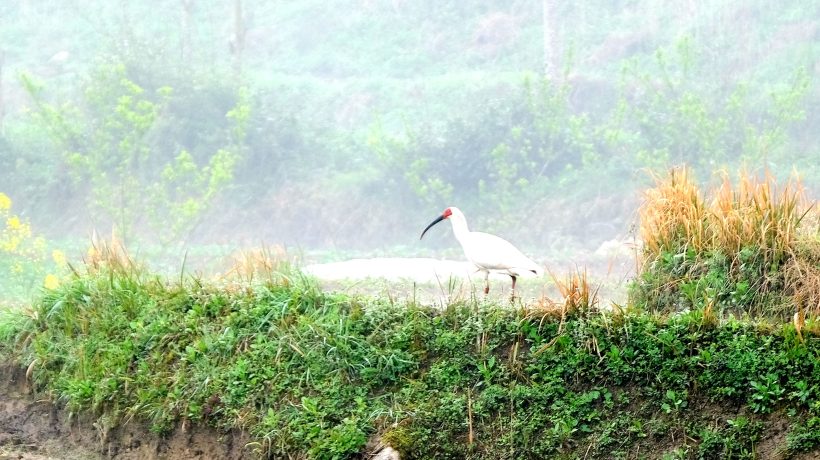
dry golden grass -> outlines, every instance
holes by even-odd
[[[290,265],[287,253],[283,247],[278,246],[245,250],[240,250],[233,253],[230,257],[230,268],[219,277],[223,279],[240,281],[246,283],[250,283],[254,281],[287,282],[287,279],[281,276]]]
[[[790,292],[796,309],[794,321],[799,334],[804,325],[806,318],[820,318],[820,239],[815,238],[811,239],[807,238],[799,241],[795,251],[795,257],[790,258],[784,269],[786,289]]]
[[[716,250],[733,255],[745,247],[753,247],[761,250],[768,261],[775,263],[782,262],[793,246],[798,235],[797,229],[808,208],[802,186],[796,176],[792,176],[782,187],[778,187],[773,175],[766,173],[762,179],[747,173],[741,174],[737,185],[733,185],[727,173],[723,173],[721,185],[705,197],[695,183],[689,170],[685,167],[674,169],[665,177],[655,177],[656,186],[645,192],[644,201],[639,211],[640,231],[647,257],[651,259],[665,252],[691,249],[699,253]]]
[[[563,310],[568,314],[572,314],[576,312],[588,311],[597,307],[599,298],[597,297],[598,291],[600,286],[594,286],[589,283],[586,269],[577,269],[569,272],[564,278],[559,278],[550,271],[550,275],[559,291],[562,301]]]
[[[646,254],[657,255],[666,252],[690,247],[696,250],[703,250],[707,240],[708,213],[706,204],[699,189],[695,184],[687,168],[673,169],[667,177],[655,176],[656,186],[645,191],[643,203],[639,210],[640,232]]]
[[[577,268],[570,272],[562,279],[551,272],[549,273],[556,286],[560,296],[559,301],[544,296],[528,308],[527,317],[531,319],[540,319],[539,326],[549,319],[560,319],[558,331],[553,339],[536,350],[534,354],[539,354],[553,345],[563,332],[566,319],[568,315],[587,313],[597,308],[599,302],[598,295],[599,286],[590,285],[586,269]]]
[[[96,232],[92,235],[91,244],[83,258],[83,262],[86,270],[90,273],[96,273],[103,269],[107,269],[122,272],[126,272],[137,268],[137,265],[131,257],[122,241],[112,232],[110,239],[101,238]],[[71,267],[72,271],[77,272],[75,268]]]
[[[560,317],[581,312],[586,312],[597,307],[599,302],[598,295],[599,286],[590,284],[586,269],[577,268],[570,272],[563,278],[549,272],[552,279],[558,291],[559,296],[558,300],[543,296],[530,306],[531,314],[538,316]]]
[[[721,249],[728,254],[736,253],[746,246],[753,246],[761,249],[767,262],[780,264],[792,250],[798,236],[797,229],[807,209],[804,191],[798,179],[794,175],[779,190],[773,177],[768,173],[761,179],[742,173],[737,187],[732,187],[728,174],[724,173],[722,186],[715,192],[711,207],[712,221],[710,228],[710,243],[713,248]]]
[[[768,171],[760,177],[743,171],[734,185],[726,172],[722,174],[721,185],[707,194],[702,193],[687,168],[677,168],[662,177],[655,176],[656,186],[645,193],[643,203],[639,211],[640,231],[644,246],[642,263],[644,271],[664,255],[694,253],[696,260],[701,260],[713,253],[720,253],[730,259],[733,272],[740,272],[742,263],[741,251],[754,254],[754,261],[762,268],[760,280],[755,280],[756,292],[761,299],[774,290],[792,299],[797,312],[795,324],[804,325],[806,315],[813,317],[820,316],[820,241],[817,230],[820,220],[814,207],[808,203],[799,180],[795,174],[780,186]],[[685,278],[702,276],[695,265],[689,274],[679,275]],[[713,316],[714,298],[711,303],[707,302],[708,314]]]

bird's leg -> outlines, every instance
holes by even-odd
[[[487,271],[485,271],[485,282],[484,293],[486,296],[489,292],[489,272]]]
[[[512,283],[511,300],[514,300],[515,298],[515,289],[517,277],[513,275],[510,275],[512,279]]]

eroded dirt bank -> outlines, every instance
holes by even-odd
[[[146,459],[195,459],[206,460],[252,458],[256,457],[247,446],[248,438],[242,432],[222,433],[208,427],[192,427],[176,430],[168,436],[159,436],[136,422],[131,422],[107,432],[90,416],[72,416],[42,396],[35,394],[25,378],[25,370],[16,366],[0,364],[0,460],[95,459],[139,460]]]

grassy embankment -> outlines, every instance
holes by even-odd
[[[817,322],[820,257],[817,235],[802,212],[799,191],[792,185],[776,193],[772,183],[745,180],[734,190],[727,184],[707,200],[681,171],[648,192],[641,216],[645,258],[628,306],[615,306],[612,312],[597,311],[594,290],[580,274],[558,281],[564,298],[560,302],[514,307],[471,301],[449,305],[443,310],[385,299],[321,292],[314,282],[285,267],[256,269],[256,281],[210,282],[195,278],[163,279],[140,268],[115,247],[98,247],[97,257],[58,288],[45,293],[27,313],[9,312],[0,319],[0,353],[28,368],[37,387],[76,411],[92,411],[105,429],[132,419],[145,421],[159,433],[185,422],[244,428],[256,441],[260,455],[347,459],[363,451],[368,440],[378,436],[410,458],[662,458],[748,458],[816,451],[820,446],[820,326]]]

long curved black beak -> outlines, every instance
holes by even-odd
[[[445,219],[446,218],[442,215],[441,215],[434,220],[425,228],[420,237],[420,241],[421,240],[426,232],[432,227],[436,224]]]

